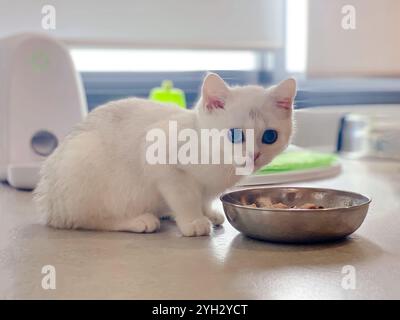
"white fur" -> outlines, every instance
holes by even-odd
[[[255,164],[255,170],[269,162],[287,146],[292,132],[292,110],[277,107],[276,100],[282,98],[293,98],[295,94],[295,82],[291,79],[284,81],[280,85],[266,89],[256,86],[250,86],[229,88],[217,74],[209,74],[204,81],[201,98],[193,110],[185,110],[175,107],[135,98],[111,102],[92,111],[84,122],[79,124],[44,163],[41,172],[41,179],[35,191],[35,199],[48,225],[58,228],[75,228],[118,231],[145,232],[153,232],[160,228],[159,218],[170,211],[183,235],[188,236],[208,235],[210,231],[210,221],[214,224],[222,224],[224,220],[222,214],[213,210],[211,204],[218,194],[235,184],[242,177],[236,175],[234,165],[180,165],[150,165],[145,162],[146,134],[151,128],[161,128],[168,129],[168,120],[176,120],[180,128],[192,128],[198,130],[202,128],[255,128],[256,152],[262,152]],[[264,146],[261,142],[261,135],[266,128],[273,128],[279,131],[279,140],[274,144]],[[209,111],[206,107],[207,101],[216,98],[223,100],[224,108],[216,108]]]

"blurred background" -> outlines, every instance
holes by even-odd
[[[337,131],[343,114],[351,111],[373,113],[384,107],[396,114],[400,100],[400,2],[396,0],[251,0],[205,0],[201,1],[159,0],[70,1],[54,0],[0,0],[0,37],[28,31],[45,33],[62,41],[69,49],[76,69],[82,78],[89,111],[101,104],[111,100],[131,96],[147,97],[151,89],[159,86],[164,79],[172,80],[175,87],[182,89],[186,96],[188,108],[192,107],[198,97],[199,87],[206,70],[216,71],[230,84],[259,84],[267,86],[288,76],[295,76],[299,81],[299,90],[296,101],[297,116],[299,123],[296,143],[303,146],[318,146],[333,149],[337,147]],[[45,9],[46,4],[55,8],[55,25],[44,30],[42,21],[51,10]],[[322,131],[321,135],[315,135],[316,130]]]

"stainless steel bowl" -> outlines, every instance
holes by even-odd
[[[258,187],[243,188],[228,192],[221,196],[224,210],[228,220],[237,230],[252,238],[277,242],[298,243],[309,243],[335,240],[343,238],[349,235],[359,228],[366,216],[371,199],[363,195],[351,192],[330,189],[298,187]],[[262,196],[269,197],[273,203],[281,202],[290,206],[301,205],[305,203],[313,203],[325,209],[273,209],[255,208],[244,205],[240,202],[242,196],[252,199]]]

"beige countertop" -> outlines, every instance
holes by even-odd
[[[164,220],[160,233],[149,234],[55,230],[38,224],[30,192],[17,191],[4,184],[0,184],[0,298],[56,298],[123,298],[146,299],[349,299],[400,298],[400,162],[350,161],[346,160],[341,175],[330,179],[293,184],[299,186],[325,187],[355,191],[371,196],[373,200],[367,217],[360,229],[347,240],[330,244],[310,245],[287,245],[262,242],[243,237],[225,221],[222,228],[215,229],[210,237],[182,238],[173,222]],[[42,268],[46,265],[54,265],[56,289],[42,289]],[[349,281],[355,285],[354,289],[341,286]]]

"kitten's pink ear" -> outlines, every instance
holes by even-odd
[[[274,103],[275,103],[277,107],[288,110],[292,109],[294,99],[296,95],[296,90],[297,85],[296,84],[296,80],[293,78],[288,78],[272,88],[272,95],[274,99]]]
[[[202,89],[202,94],[203,104],[206,109],[210,111],[214,109],[224,109],[225,104],[227,97],[229,93],[229,89],[227,85],[221,77],[214,73],[208,73],[203,82]]]

